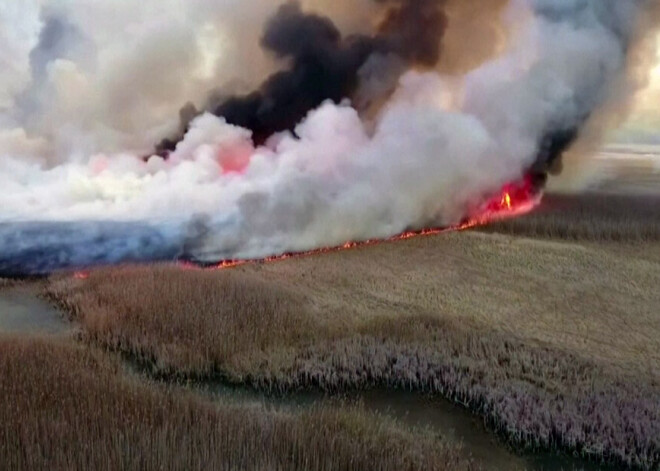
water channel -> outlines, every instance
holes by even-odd
[[[483,422],[463,408],[442,399],[409,392],[385,391],[371,391],[350,393],[340,398],[312,392],[280,396],[273,396],[245,388],[238,388],[210,382],[190,387],[200,394],[213,400],[241,404],[260,404],[269,409],[295,412],[321,404],[338,405],[342,402],[361,405],[365,410],[393,418],[403,424],[411,427],[428,428],[449,440],[461,442],[477,463],[481,464],[484,470],[495,471],[527,470],[532,471],[580,471],[613,470],[618,468],[597,465],[563,454],[539,453],[521,454],[515,453],[485,427]],[[0,333],[16,335],[57,335],[69,332],[71,327],[57,310],[36,296],[28,288],[18,287],[0,290]]]

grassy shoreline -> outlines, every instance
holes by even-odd
[[[231,383],[279,393],[312,389],[334,392],[375,388],[403,389],[437,394],[449,398],[483,417],[492,429],[518,447],[567,451],[593,459],[641,469],[657,469],[660,463],[660,293],[656,288],[660,273],[660,255],[649,253],[660,247],[660,220],[654,196],[587,195],[550,197],[540,212],[473,232],[448,234],[269,264],[253,264],[222,271],[185,270],[177,266],[127,267],[96,270],[83,280],[64,275],[50,278],[44,292],[81,326],[81,337],[87,344],[113,350],[144,364],[152,375],[170,380],[222,378]]]
[[[445,295],[444,306],[435,298],[415,297],[416,302],[392,299],[393,292],[380,312],[381,298],[358,308],[351,304],[331,305],[324,289],[326,276],[336,279],[334,268],[316,266],[313,260],[301,261],[221,271],[186,271],[174,266],[134,267],[96,271],[86,280],[52,278],[46,290],[82,327],[85,341],[130,355],[149,366],[152,373],[165,378],[224,378],[230,382],[282,393],[312,388],[333,392],[380,387],[436,393],[460,403],[485,418],[491,427],[518,447],[567,451],[593,459],[651,470],[660,464],[660,383],[655,362],[633,368],[626,365],[639,354],[627,350],[630,342],[610,343],[603,357],[587,357],[572,337],[544,338],[535,330],[526,333],[523,321],[513,331],[475,317],[455,317],[447,311],[462,294]],[[483,261],[482,245],[495,243],[495,255],[503,245],[510,251],[500,261],[509,263],[508,276],[517,274],[516,254],[502,237],[461,234],[437,239],[442,244],[456,243]],[[347,302],[370,300],[361,287],[337,282]],[[513,300],[527,317],[535,311],[523,298]],[[358,274],[365,284],[382,283],[381,266],[372,278]],[[340,265],[353,256],[359,265],[366,255],[358,253],[341,255]],[[310,279],[304,265],[320,270]],[[597,325],[609,318],[602,313],[593,320]],[[614,324],[605,333],[621,337]],[[471,296],[485,296],[469,285]],[[557,260],[556,247],[550,245],[552,260]],[[299,283],[319,283],[318,287],[306,285],[296,289]],[[489,284],[477,288],[490,294]],[[430,242],[419,242],[425,252]],[[536,293],[528,302],[542,299]],[[640,325],[654,325],[641,318]],[[572,316],[581,309],[573,305]],[[406,276],[416,282],[412,272]],[[384,256],[387,248],[377,250]]]
[[[471,339],[459,344],[453,342],[401,344],[368,336],[363,336],[324,346],[320,352],[317,347],[300,353],[288,367],[273,372],[272,367],[242,376],[228,376],[231,381],[278,393],[316,388],[330,392],[342,392],[355,389],[385,388],[436,394],[462,405],[472,412],[484,418],[490,427],[517,449],[563,451],[593,460],[645,469],[654,469],[660,462],[660,426],[658,383],[629,383],[624,380],[610,376],[598,366],[568,355],[542,348],[532,349],[505,338],[496,344],[496,339]],[[442,330],[442,334],[452,338],[455,334]],[[504,363],[517,364],[513,367],[501,368]],[[473,348],[481,351],[479,356],[473,353]],[[627,429],[633,422],[636,428],[632,430]]]
[[[660,383],[613,376],[605,367],[562,352],[542,347],[533,348],[513,339],[473,336],[465,332],[457,335],[456,327],[434,325],[435,320],[421,320],[416,338],[433,337],[427,342],[396,342],[389,335],[385,340],[377,333],[362,333],[352,338],[316,344],[293,355],[276,351],[264,352],[256,369],[222,369],[202,374],[159,369],[153,359],[137,358],[121,350],[114,350],[137,364],[142,373],[159,381],[173,383],[193,381],[198,384],[220,383],[228,386],[247,387],[277,397],[312,391],[336,395],[369,390],[402,391],[436,396],[452,401],[483,419],[486,425],[513,449],[525,452],[551,451],[575,455],[586,460],[632,469],[656,469],[660,462],[660,392]],[[273,364],[272,356],[280,360]],[[505,369],[502,364],[514,365]]]
[[[9,469],[21,470],[108,469],[148,469],[171,470],[205,469],[324,470],[334,469],[423,470],[453,471],[476,469],[463,456],[460,449],[427,432],[402,428],[392,421],[355,409],[341,410],[324,406],[298,414],[267,411],[260,407],[228,405],[208,402],[190,394],[183,394],[155,384],[149,386],[122,375],[118,364],[106,355],[89,348],[41,339],[14,339],[0,336],[0,462]]]

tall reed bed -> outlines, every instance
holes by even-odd
[[[498,222],[481,229],[485,231],[517,235],[574,240],[629,242],[660,242],[660,195],[635,195],[600,193],[576,195],[547,195],[538,211],[525,216]]]
[[[124,469],[161,470],[319,470],[471,470],[474,466],[463,458],[460,449],[427,432],[402,429],[391,421],[356,410],[318,408],[301,414],[269,412],[262,407],[219,405],[156,385],[149,386],[122,376],[118,363],[93,350],[46,340],[0,338],[0,468],[11,470],[113,470]]]
[[[527,344],[511,336],[465,330],[452,323],[421,317],[402,323],[392,320],[379,320],[361,329],[355,336],[338,341],[325,342],[301,351],[290,361],[265,361],[249,375],[242,372],[235,378],[259,388],[280,393],[311,388],[334,392],[356,389],[387,388],[438,394],[451,399],[483,417],[491,427],[516,445],[533,450],[540,449],[562,450],[593,459],[641,469],[656,470],[660,465],[660,383],[657,379],[618,375],[600,365],[560,350]]]
[[[660,382],[648,376],[624,376],[617,370],[560,349],[517,339],[514,334],[486,330],[478,324],[432,315],[404,315],[369,318],[323,320],[314,310],[314,300],[303,298],[275,282],[269,287],[256,275],[240,271],[184,272],[174,267],[152,267],[94,272],[84,283],[70,277],[51,280],[48,293],[81,322],[87,340],[138,358],[161,377],[223,378],[228,381],[280,393],[315,388],[333,392],[380,387],[429,392],[452,399],[484,417],[492,427],[516,444],[531,448],[558,449],[644,469],[660,466]]]
[[[182,270],[177,267],[156,266],[152,267],[131,267],[129,271],[112,269],[91,273],[89,279],[82,281],[69,277],[53,280],[48,287],[48,295],[69,313],[73,319],[82,323],[88,339],[110,348],[127,352],[143,362],[153,362],[161,371],[175,371],[184,375],[206,375],[230,361],[236,355],[265,350],[273,346],[284,347],[312,339],[318,335],[317,325],[309,315],[307,301],[301,296],[285,288],[267,283],[236,271],[215,272],[198,270]]]
[[[655,280],[659,266],[634,246],[635,257],[611,253],[612,244],[563,244],[464,232],[383,245],[321,257],[217,271],[184,270],[177,266],[131,267],[93,272],[85,281],[69,276],[51,278],[46,292],[81,324],[84,338],[93,344],[108,347],[134,357],[162,377],[218,378],[279,392],[318,387],[329,391],[382,387],[431,392],[451,398],[486,418],[490,425],[512,441],[529,447],[557,448],[644,469],[660,467],[660,383],[656,339],[659,326]]]
[[[13,281],[8,279],[0,278],[0,289],[6,288],[14,285],[14,283]]]

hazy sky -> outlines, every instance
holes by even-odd
[[[658,54],[657,65],[652,74],[649,87],[641,93],[637,99],[635,108],[628,122],[615,136],[616,140],[623,140],[631,142],[639,141],[660,144],[660,34],[658,37]]]

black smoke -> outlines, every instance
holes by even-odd
[[[553,129],[545,133],[540,142],[535,162],[528,171],[528,176],[536,188],[540,191],[545,187],[550,174],[557,174],[561,172],[563,166],[562,159],[563,156],[579,138],[581,126],[577,126],[566,127]]]
[[[266,25],[261,41],[262,48],[278,59],[288,64],[287,68],[268,77],[256,91],[243,95],[211,98],[203,110],[226,119],[228,123],[251,130],[254,144],[262,144],[275,133],[293,129],[307,114],[328,99],[337,103],[348,97],[360,112],[392,92],[401,74],[413,67],[434,67],[441,57],[441,41],[447,26],[447,18],[443,9],[446,0],[372,0],[383,7],[382,19],[372,34],[353,35],[344,37],[330,18],[316,14],[305,12],[296,0],[283,4]],[[536,160],[527,173],[540,191],[544,187],[550,174],[561,171],[563,154],[575,143],[591,112],[589,104],[582,104],[578,107],[588,110],[572,124],[563,123],[547,130],[540,140]],[[180,112],[180,128],[176,136],[164,140],[156,146],[156,152],[163,156],[174,150],[187,131],[189,124],[200,112],[189,103]],[[560,22],[580,18],[574,11],[554,6],[541,6],[538,11],[546,20]],[[585,92],[585,96],[600,92],[607,86],[604,82]]]
[[[327,100],[338,102],[347,98],[353,98],[364,81],[364,74],[360,73],[372,58],[403,64],[404,68],[392,67],[387,70],[400,73],[408,67],[432,67],[440,59],[441,41],[447,21],[443,11],[444,0],[374,0],[385,8],[383,19],[375,32],[370,35],[353,35],[345,37],[328,17],[304,12],[298,2],[292,1],[282,5],[267,24],[260,45],[269,53],[288,64],[287,68],[272,75],[255,91],[246,95],[228,97],[208,103],[205,110],[225,118],[229,123],[251,130],[255,144],[260,144],[275,133],[293,129],[309,112]],[[182,113],[182,134],[173,139],[164,140],[157,147],[157,152],[164,153],[174,149],[195,113]]]

